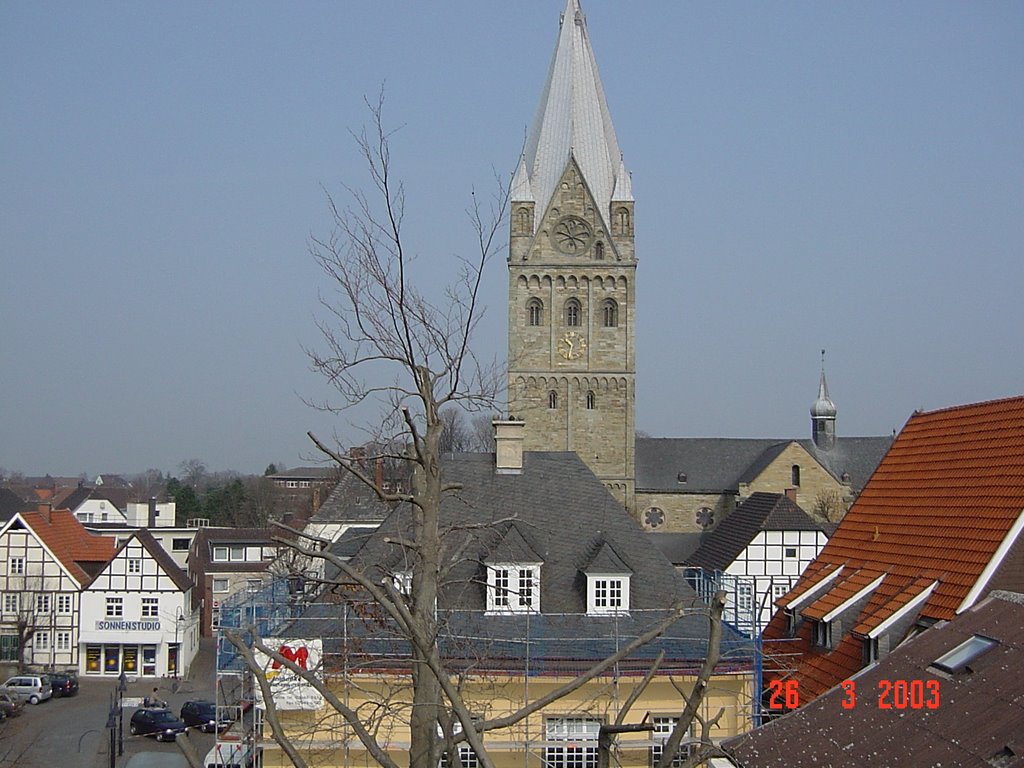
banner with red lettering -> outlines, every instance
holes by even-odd
[[[323,707],[323,697],[307,679],[276,659],[254,649],[255,659],[268,681],[276,707],[282,710],[316,710]],[[275,650],[284,658],[293,663],[300,669],[322,681],[322,639],[292,639],[266,638],[263,644]],[[261,691],[256,687],[257,706],[263,707]]]

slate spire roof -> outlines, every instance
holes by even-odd
[[[527,201],[526,192],[532,193],[539,215],[546,209],[570,158],[575,159],[596,201],[603,220],[607,226],[609,203],[613,200],[632,200],[630,181],[624,165],[579,0],[568,0],[561,18],[559,35],[546,82],[520,165],[527,177],[527,185],[520,182],[514,185],[513,199]]]

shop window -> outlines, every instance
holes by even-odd
[[[99,674],[101,671],[101,646],[95,645],[88,645],[86,648],[86,672],[92,674]]]
[[[125,646],[123,649],[123,671],[127,673],[136,673],[138,668],[138,646]]]
[[[103,665],[104,673],[111,674],[117,674],[120,670],[119,666],[120,658],[120,646],[114,645],[108,645],[103,647]]]
[[[157,673],[156,658],[156,646],[152,645],[143,646],[143,675],[148,676],[155,676]]]

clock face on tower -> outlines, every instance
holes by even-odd
[[[567,255],[578,255],[584,253],[590,245],[593,235],[590,225],[584,220],[576,216],[567,216],[559,220],[555,226],[552,235],[553,241],[558,250]]]
[[[559,354],[566,360],[575,360],[581,358],[585,352],[587,346],[585,337],[581,334],[575,331],[568,331],[559,341],[557,346]]]

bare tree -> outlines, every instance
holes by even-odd
[[[495,449],[494,430],[492,422],[494,418],[497,418],[497,414],[482,413],[475,415],[472,419],[472,428],[473,436],[472,449],[479,452],[492,453]]]
[[[442,453],[451,453],[468,451],[472,450],[474,436],[466,421],[466,416],[462,410],[452,405],[440,411],[440,417],[443,426],[440,443],[440,449]]]
[[[479,293],[484,269],[498,248],[497,233],[507,210],[508,192],[504,186],[486,210],[475,197],[468,211],[476,237],[474,258],[461,260],[457,277],[436,303],[422,293],[413,277],[412,259],[403,236],[405,193],[392,174],[391,132],[384,127],[382,97],[367,103],[371,116],[370,126],[354,136],[373,183],[373,195],[348,186],[349,206],[340,205],[327,195],[335,227],[329,238],[312,240],[310,251],[329,279],[332,292],[320,299],[327,318],[318,323],[326,351],[307,350],[313,366],[335,387],[339,401],[311,403],[323,411],[337,413],[372,400],[383,406],[382,418],[365,449],[354,456],[310,432],[309,437],[320,450],[385,503],[406,505],[411,524],[398,543],[405,551],[411,579],[406,586],[361,570],[323,548],[327,542],[304,540],[297,530],[279,540],[307,558],[323,558],[339,575],[329,587],[349,596],[355,590],[379,612],[381,625],[396,628],[406,648],[412,689],[408,699],[391,691],[377,701],[393,706],[401,700],[409,727],[409,765],[413,768],[437,768],[444,751],[458,767],[456,744],[467,742],[485,768],[494,768],[480,735],[486,731],[510,727],[586,684],[660,634],[687,611],[681,604],[667,608],[661,621],[579,675],[512,712],[481,723],[474,718],[462,694],[460,676],[448,667],[439,646],[438,593],[450,563],[443,561],[442,500],[462,487],[442,479],[443,452],[469,442],[468,429],[453,430],[464,411],[492,410],[504,369],[477,357],[469,344],[480,317]],[[225,635],[254,673],[265,703],[265,721],[293,765],[306,766],[302,751],[290,738],[255,654],[256,650],[318,689],[333,712],[339,714],[372,758],[387,768],[398,768],[389,752],[380,714],[351,709],[322,678],[259,637],[248,640],[244,633],[225,630]],[[378,460],[403,463],[410,468],[410,483],[399,491],[388,491],[375,482],[373,470]]]

